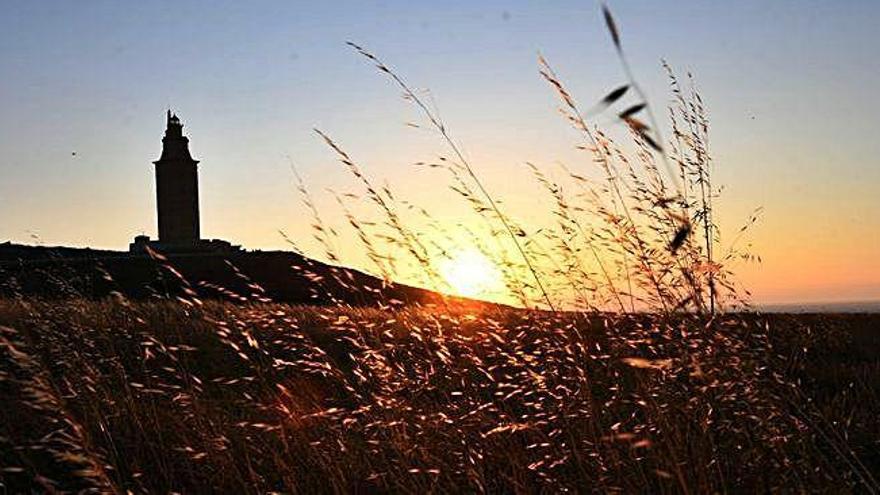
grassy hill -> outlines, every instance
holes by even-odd
[[[464,300],[405,285],[387,282],[357,270],[329,265],[289,251],[246,251],[222,253],[130,254],[125,252],[62,247],[33,246],[4,243],[0,245],[0,296],[11,297],[19,296],[63,299],[74,297],[98,299],[117,294],[134,299],[165,299],[191,295],[234,302],[275,302],[332,305],[440,304],[449,299],[463,304]]]

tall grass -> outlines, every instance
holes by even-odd
[[[530,307],[587,311],[654,312],[666,315],[683,312],[715,314],[718,309],[735,309],[748,304],[733,276],[735,263],[755,257],[736,250],[736,242],[757,217],[750,219],[728,246],[720,246],[720,231],[713,214],[718,192],[711,180],[713,165],[708,145],[709,121],[703,101],[689,74],[689,90],[683,90],[675,73],[666,62],[673,100],[668,113],[672,139],[665,140],[654,111],[627,60],[618,27],[607,7],[602,9],[626,81],[584,110],[545,58],[538,57],[539,72],[559,98],[563,117],[584,139],[576,146],[585,153],[585,162],[574,171],[566,169],[567,182],[552,181],[536,164],[527,164],[540,187],[551,196],[553,207],[543,215],[556,221],[548,225],[523,225],[502,209],[503,200],[493,195],[478,174],[478,166],[465,157],[446,123],[398,73],[361,45],[347,43],[391,80],[427,122],[409,125],[433,130],[451,154],[433,163],[418,162],[426,168],[447,171],[450,189],[467,203],[482,230],[475,237],[471,227],[430,222],[425,230],[403,210],[389,187],[377,187],[357,161],[324,131],[316,131],[357,180],[381,219],[376,222],[354,215],[338,194],[346,218],[381,278],[407,280],[445,293],[451,289],[437,267],[455,252],[475,248],[484,253],[502,271],[508,292],[501,299]],[[322,222],[301,178],[297,174],[298,186],[314,219],[315,234],[330,260],[339,260],[326,249],[326,225]],[[620,141],[588,119],[599,114],[612,114],[611,122],[628,130]],[[407,210],[417,210],[430,220],[425,208],[403,199]],[[418,277],[397,268],[411,265],[415,266]],[[698,226],[703,239],[694,236],[694,225]],[[728,251],[722,258],[716,254],[720,248]]]
[[[362,491],[527,493],[536,491],[669,492],[876,490],[876,421],[876,348],[865,347],[873,320],[774,319],[772,336],[759,318],[726,318],[705,332],[705,320],[692,315],[660,322],[649,316],[595,316],[502,309],[445,308],[373,309],[318,308],[259,304],[242,306],[189,299],[188,306],[177,302],[0,301],[0,387],[5,395],[0,410],[0,482],[9,492],[89,489],[119,492],[313,493]]]

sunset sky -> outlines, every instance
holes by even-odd
[[[167,107],[180,115],[200,170],[203,237],[227,239],[250,248],[286,248],[280,230],[310,249],[308,216],[295,191],[289,159],[295,163],[330,223],[344,225],[328,187],[343,194],[357,185],[311,129],[316,126],[337,140],[373,178],[444,219],[457,220],[462,206],[450,206],[450,192],[431,170],[417,170],[412,163],[434,159],[446,150],[436,136],[405,126],[420,117],[389,82],[344,44],[349,39],[370,48],[419,88],[429,88],[435,105],[491,190],[504,199],[508,213],[527,224],[546,214],[524,163],[530,161],[552,172],[561,163],[576,171],[595,166],[574,149],[578,138],[556,112],[557,101],[537,72],[537,52],[548,58],[579,100],[592,103],[624,80],[596,4],[590,1],[518,2],[513,1],[349,2],[34,1],[5,3],[0,24],[0,241],[123,249],[139,232],[156,236],[152,161],[159,157]],[[880,299],[880,138],[876,137],[880,81],[880,1],[629,1],[611,2],[636,74],[660,110],[670,101],[661,57],[682,73],[693,71],[709,110],[716,183],[725,185],[719,207],[722,232],[734,233],[756,207],[764,207],[763,217],[748,236],[763,264],[742,267],[742,278],[759,303]],[[342,250],[353,264],[363,261],[353,245]]]

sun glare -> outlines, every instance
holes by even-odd
[[[501,275],[497,267],[481,253],[474,251],[463,251],[444,261],[441,265],[441,273],[456,294],[467,297],[488,297],[501,286]]]

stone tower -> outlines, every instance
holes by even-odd
[[[167,246],[194,246],[199,244],[200,238],[198,179],[197,161],[191,157],[188,147],[188,138],[183,135],[182,130],[183,126],[178,117],[169,110],[167,114],[167,126],[163,140],[163,149],[160,158],[155,163],[159,242]]]

